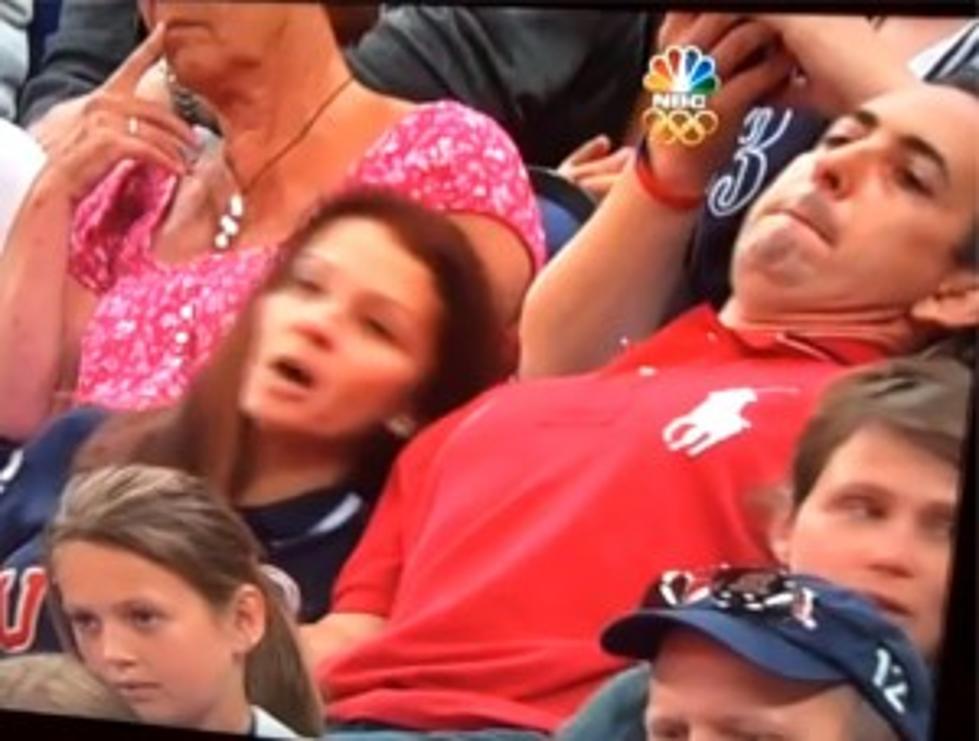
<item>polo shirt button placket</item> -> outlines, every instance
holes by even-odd
[[[186,358],[187,353],[190,351],[190,347],[193,337],[193,331],[192,322],[195,315],[194,306],[190,303],[185,303],[179,309],[178,314],[181,320],[179,327],[174,334],[174,341],[177,346],[178,358],[178,362],[183,362]]]

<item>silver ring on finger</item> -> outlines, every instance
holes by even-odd
[[[139,120],[134,116],[130,116],[127,120],[127,131],[129,135],[134,136],[138,136],[139,130]]]

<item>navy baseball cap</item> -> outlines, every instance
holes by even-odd
[[[817,577],[768,569],[722,569],[716,572],[705,587],[691,589],[696,577],[682,572],[667,573],[654,588],[659,606],[645,607],[610,624],[601,635],[602,646],[611,654],[654,661],[664,637],[677,626],[696,630],[767,673],[793,680],[827,683],[846,683],[859,692],[883,717],[903,741],[927,741],[932,697],[932,679],[922,658],[901,629],[885,618],[871,602],[851,591]]]

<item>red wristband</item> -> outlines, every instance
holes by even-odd
[[[697,208],[702,202],[704,194],[685,194],[672,191],[658,179],[649,160],[647,143],[644,136],[635,153],[634,161],[636,174],[644,190],[655,200],[673,209],[683,211]]]

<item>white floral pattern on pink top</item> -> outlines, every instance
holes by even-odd
[[[435,210],[451,213],[477,213],[495,218],[515,231],[529,251],[535,270],[543,264],[546,255],[545,236],[535,197],[518,150],[507,134],[487,116],[454,102],[440,102],[419,107],[371,147],[349,175],[353,183],[390,187]]]
[[[162,265],[151,253],[151,240],[173,197],[178,179],[159,168],[125,160],[114,169],[77,208],[71,237],[69,271],[75,279],[101,296],[82,337],[80,369],[74,401],[121,409],[141,409],[173,403],[230,328],[241,309],[275,263],[278,254],[275,246],[239,246],[226,253],[209,252],[179,266]],[[439,211],[476,213],[496,218],[516,232],[526,246],[536,270],[545,258],[543,230],[535,199],[519,153],[507,134],[490,118],[459,104],[447,101],[418,106],[376,142],[350,172],[345,185],[365,184],[390,187]]]

